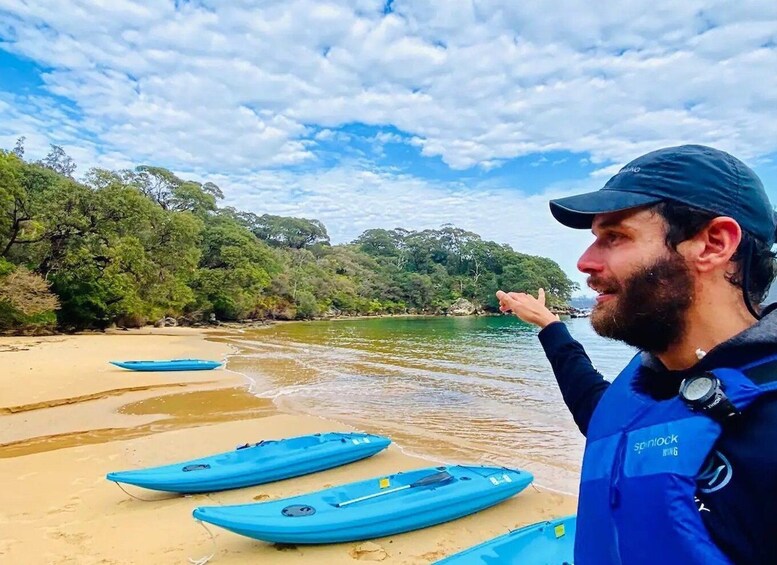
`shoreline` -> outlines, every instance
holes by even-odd
[[[0,543],[0,556],[19,563],[173,563],[213,553],[212,542],[191,517],[191,509],[200,504],[229,504],[283,497],[397,471],[432,466],[436,461],[407,454],[396,444],[372,458],[341,467],[280,482],[213,494],[169,498],[136,488],[129,492],[156,500],[146,503],[131,499],[103,478],[110,471],[172,462],[229,450],[244,442],[353,428],[315,416],[282,413],[271,400],[252,395],[250,377],[227,369],[185,373],[132,373],[106,364],[110,359],[179,357],[192,356],[225,360],[240,353],[216,334],[233,333],[217,328],[160,328],[46,337],[0,337],[0,363],[9,368],[0,378],[0,446],[0,477],[9,488],[0,521],[15,526]],[[427,563],[525,524],[575,512],[574,497],[529,488],[508,501],[475,515],[426,529],[366,542],[286,548],[251,540],[213,527],[216,550],[213,563],[242,563],[266,560],[273,563],[344,563],[377,559],[387,563]]]
[[[434,313],[402,313],[360,314],[352,315],[342,314],[326,316],[317,316],[307,319],[279,319],[275,318],[249,319],[237,321],[198,322],[193,324],[182,324],[158,326],[150,323],[138,327],[122,326],[113,325],[102,330],[98,329],[88,329],[71,332],[65,332],[54,330],[38,334],[15,333],[10,330],[0,333],[0,340],[7,338],[29,338],[86,335],[108,335],[129,333],[148,335],[152,333],[156,335],[165,335],[156,333],[171,330],[190,330],[206,332],[227,330],[258,329],[278,324],[323,321],[352,320],[363,320],[387,318],[447,318],[490,317],[511,316],[511,313],[484,310],[468,314]],[[551,312],[560,316],[572,318],[579,317],[588,317],[588,315],[577,315],[584,310],[573,307],[562,308],[550,307]]]

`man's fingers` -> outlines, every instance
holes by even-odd
[[[500,290],[495,293],[500,303],[500,310],[504,311],[507,309],[515,310],[514,306],[531,307],[534,303],[538,303],[541,307],[545,307],[546,296],[543,288],[538,289],[538,294],[537,298],[529,294],[517,292],[505,292]]]
[[[496,296],[499,301],[499,307],[500,311],[504,312],[512,310],[511,304],[513,301],[509,295],[500,290],[496,292]]]
[[[539,299],[536,299],[530,294],[514,292],[511,292],[508,294],[511,299],[526,305],[528,306]],[[544,305],[543,298],[539,298],[541,304]]]

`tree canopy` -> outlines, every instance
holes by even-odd
[[[391,313],[440,313],[459,298],[466,298],[486,310],[496,311],[495,290],[533,291],[544,286],[551,304],[564,305],[577,287],[551,259],[524,254],[448,224],[431,230],[369,229],[349,244],[331,245],[326,228],[319,220],[240,211],[230,207],[218,207],[224,193],[214,183],[185,180],[163,167],[143,165],[131,170],[90,169],[79,182],[72,177],[77,166],[61,147],[55,146],[43,161],[25,162],[22,137],[11,152],[0,150],[0,330],[19,328],[101,328],[113,323],[135,327],[168,316],[189,320],[302,319],[333,313],[352,315]]]

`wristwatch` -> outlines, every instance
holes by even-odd
[[[716,421],[722,421],[737,415],[740,413],[724,393],[721,381],[713,374],[709,372],[684,379],[680,385],[679,394],[681,398],[691,410],[704,413]]]

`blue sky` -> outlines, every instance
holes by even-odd
[[[554,9],[509,1],[354,0],[216,1],[126,0],[73,0],[65,11],[54,0],[0,2],[0,147],[9,148],[24,135],[29,158],[44,156],[50,143],[61,144],[85,173],[90,167],[123,168],[147,163],[169,167],[183,177],[219,183],[229,205],[253,211],[322,219],[335,243],[350,241],[369,227],[431,229],[448,222],[524,252],[552,257],[575,281],[583,282],[574,265],[591,235],[557,226],[548,212],[547,199],[600,187],[623,163],[652,149],[683,143],[703,143],[730,151],[750,164],[761,176],[774,202],[777,198],[777,3],[760,1],[604,1],[591,10],[587,1],[565,0]]]

